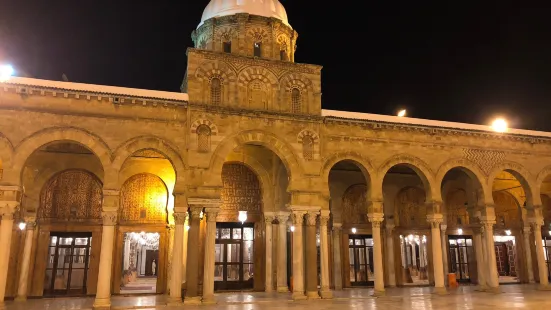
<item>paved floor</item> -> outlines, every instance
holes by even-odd
[[[551,292],[539,291],[532,285],[502,285],[500,294],[477,292],[474,287],[462,287],[458,289],[450,290],[449,294],[444,296],[431,294],[431,288],[396,288],[387,290],[387,296],[379,298],[371,297],[372,289],[349,289],[335,293],[335,298],[331,300],[313,300],[293,302],[289,294],[247,293],[230,293],[216,294],[218,305],[206,306],[196,306],[166,307],[166,296],[120,297],[113,297],[113,309],[164,309],[168,310],[185,308],[205,310],[216,309],[234,310],[281,309],[306,309],[325,310],[360,309],[407,309],[418,310],[433,309],[437,310],[460,309],[500,310],[505,309],[551,309]],[[6,302],[6,310],[24,310],[53,309],[57,310],[74,309],[91,309],[93,298],[57,298],[55,299],[37,299],[24,302]]]

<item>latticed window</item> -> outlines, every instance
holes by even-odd
[[[227,42],[223,42],[223,51],[226,53],[231,53],[232,42],[230,41],[225,41]]]
[[[301,93],[299,89],[295,88],[293,88],[291,92],[292,109],[292,113],[300,113],[301,111]]]
[[[210,145],[211,129],[206,125],[200,125],[196,130],[198,141],[198,151],[206,153],[206,152],[210,152]]]
[[[257,57],[261,57],[262,55],[261,51],[261,47],[262,43],[260,42],[255,42],[253,47],[254,49],[254,56]]]
[[[219,105],[221,102],[222,84],[220,78],[212,78],[210,84],[210,88],[211,104],[215,105]]]
[[[304,136],[302,141],[303,147],[303,156],[305,160],[309,161],[314,159],[314,142],[312,137],[310,136]]]

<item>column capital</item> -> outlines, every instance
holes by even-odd
[[[395,229],[395,225],[394,224],[386,223],[385,228],[388,234],[392,234],[393,230]]]
[[[34,230],[36,226],[36,217],[34,216],[26,216],[25,215],[24,220],[26,224],[26,229],[29,230]]]
[[[190,215],[192,218],[196,218],[200,217],[201,214],[203,210],[203,207],[199,206],[193,206],[195,207],[190,207]]]
[[[373,200],[368,203],[368,213],[374,213],[372,214],[382,213],[383,211],[383,201],[381,200],[375,199],[377,200]]]
[[[318,214],[319,216],[319,211],[308,211],[306,215],[307,222],[305,223],[309,226],[316,226],[317,220]]]
[[[534,225],[544,226],[544,220],[542,218],[538,217],[531,217],[527,219],[529,220],[528,221],[531,226],[534,227]]]
[[[205,208],[205,212],[207,217],[207,222],[210,223],[216,222],[216,218],[220,210],[219,208]]]
[[[304,220],[304,216],[306,213],[306,211],[292,211],[291,213],[291,217],[293,224],[298,225],[302,225]]]
[[[264,220],[266,224],[272,224],[272,223],[276,217],[276,216],[274,212],[264,212]]]
[[[443,202],[439,201],[428,201],[430,202],[426,202],[427,210],[427,212],[429,212],[432,214],[441,214],[442,212],[442,208]]]
[[[106,226],[115,226],[117,223],[117,212],[115,211],[103,211],[102,214],[103,225]]]
[[[176,225],[184,225],[186,220],[189,215],[188,212],[176,212],[173,214],[174,220]]]
[[[442,232],[446,232],[447,228],[447,224],[442,224],[441,223],[440,228]]]
[[[290,214],[289,212],[288,212],[281,211],[276,214],[276,217],[280,224],[285,224],[289,218]]]
[[[528,236],[530,235],[531,231],[531,227],[529,226],[524,226],[523,229],[523,233]]]
[[[336,232],[341,232],[342,230],[342,223],[333,223],[332,226],[332,230]]]
[[[330,211],[328,210],[322,210],[320,216],[320,226],[327,226],[329,222],[330,218]]]
[[[493,224],[494,226],[496,224],[496,220],[495,216],[491,215],[487,215],[485,216],[480,216],[480,224],[486,228],[493,228]]]
[[[384,218],[384,213],[368,213],[368,218],[371,223],[379,223],[383,222]]]
[[[435,213],[437,214],[431,214],[427,215],[427,222],[430,223],[432,228],[439,228],[439,226],[443,221],[443,215],[439,213]]]

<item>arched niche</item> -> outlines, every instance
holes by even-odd
[[[220,212],[217,221],[228,222],[238,222],[238,217],[239,211],[247,211],[247,222],[253,222],[261,220],[261,216],[263,208],[262,189],[258,176],[247,166],[241,163],[230,162],[223,165],[222,172],[222,180],[223,186],[221,194],[222,203]]]
[[[342,200],[342,222],[346,227],[346,225],[363,224],[368,224],[367,212],[368,204],[366,197],[367,193],[367,186],[364,184],[358,184],[350,186],[344,193]]]
[[[404,228],[415,228],[428,226],[427,219],[426,195],[423,189],[416,187],[406,187],[399,191],[395,200],[395,225]]]
[[[161,178],[156,175],[148,173],[139,173],[126,180],[121,188],[120,195],[119,221],[121,225],[134,223],[151,224],[162,224],[168,222],[168,215],[167,211],[168,199],[168,190]]]
[[[461,188],[457,188],[449,191],[447,195],[445,200],[446,212],[447,223],[448,227],[460,227],[463,225],[468,225],[470,221],[469,220],[469,214],[467,210],[468,202],[467,198],[467,194],[465,190]]]
[[[507,191],[494,191],[492,195],[495,203],[496,226],[504,228],[519,227],[522,221],[521,209],[517,199],[512,194]]]

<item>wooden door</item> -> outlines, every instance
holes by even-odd
[[[498,274],[501,276],[507,276],[508,274],[508,260],[507,249],[506,244],[502,243],[495,243],[496,262],[497,266]]]

